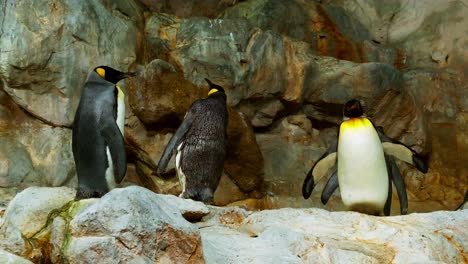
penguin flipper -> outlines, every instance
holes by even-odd
[[[335,166],[337,157],[337,141],[335,141],[328,149],[319,159],[310,170],[307,175],[304,181],[302,188],[302,192],[304,199],[308,199],[310,196],[315,186],[315,183],[319,181],[323,177],[325,176],[329,169]]]
[[[384,215],[386,216],[390,216],[391,212],[392,197],[393,193],[392,188],[392,183],[391,179],[389,166],[387,164],[388,177],[389,183],[388,194],[386,202],[384,206]]]
[[[454,210],[462,210],[465,206],[465,205],[468,201],[468,189],[465,193],[464,201],[460,204],[460,206],[456,207],[458,208]]]
[[[428,167],[424,159],[413,150],[409,147],[404,144],[385,135],[382,127],[379,126],[375,128],[381,140],[383,148],[385,154],[391,155],[410,164],[414,166],[420,171],[424,173],[428,172]]]
[[[326,205],[331,196],[339,186],[337,173],[337,169],[335,168],[332,174],[329,178],[322,192],[321,199],[322,204],[325,205]]]
[[[114,119],[110,118],[111,114],[105,115],[104,113],[101,117],[99,126],[101,134],[105,142],[109,149],[111,156],[113,165],[114,173],[114,179],[116,183],[120,183],[123,179],[126,173],[127,167],[126,153],[125,148],[125,144],[123,136]]]
[[[407,214],[408,206],[408,202],[406,188],[404,181],[401,175],[398,167],[393,157],[389,155],[385,155],[387,166],[388,173],[391,180],[390,185],[391,187],[392,181],[395,186],[400,203],[400,209],[401,215],[405,215]]]
[[[191,126],[193,122],[194,116],[194,107],[192,106],[186,114],[183,121],[170,140],[166,146],[164,151],[158,163],[157,170],[156,172],[159,176],[163,174],[173,154],[177,147],[184,138],[185,135]]]

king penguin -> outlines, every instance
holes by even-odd
[[[172,155],[176,150],[176,169],[182,191],[180,197],[187,198],[208,203],[212,203],[214,192],[218,185],[223,170],[223,166],[226,154],[228,114],[226,104],[226,95],[224,90],[221,86],[214,84],[209,80],[205,79],[209,85],[208,98],[195,100],[188,110],[181,124],[168,143],[158,163],[157,174],[163,174]]]
[[[400,159],[414,166],[423,173],[427,172],[427,166],[423,159],[414,151],[402,143],[388,137],[384,133],[383,128],[374,126],[370,120],[364,116],[362,106],[358,100],[353,99],[344,104],[343,113],[344,117],[339,130],[338,137],[311,169],[304,180],[302,192],[305,199],[309,198],[316,182],[331,170],[331,175],[323,190],[321,200],[324,205],[339,186],[343,204],[350,210],[375,215],[390,215],[392,193],[392,181],[395,186],[400,202],[400,214],[406,214],[408,205],[405,185],[394,158]]]
[[[72,147],[78,178],[78,185],[76,199],[81,199],[102,196],[122,181],[126,173],[127,166],[124,139],[124,123],[125,113],[124,94],[121,89],[116,83],[125,78],[136,75],[130,72],[125,73],[106,66],[99,66],[90,72],[85,83],[73,124],[72,135]]]

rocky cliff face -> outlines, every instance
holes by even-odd
[[[6,0],[0,1],[0,188],[21,188],[29,186],[75,186],[76,179],[71,150],[71,126],[85,77],[90,69],[101,64],[124,70],[137,70],[138,76],[122,84],[127,94],[126,142],[130,165],[126,179],[157,192],[177,194],[179,190],[177,179],[155,177],[155,166],[164,147],[193,100],[206,95],[207,88],[203,80],[206,76],[226,88],[230,110],[229,151],[223,178],[216,194],[215,203],[221,205],[234,202],[255,208],[298,207],[323,207],[319,203],[320,183],[310,200],[303,200],[300,193],[302,182],[307,171],[325,150],[341,119],[341,105],[350,98],[361,98],[369,117],[389,134],[429,158],[429,173],[422,174],[403,163],[399,164],[409,191],[409,210],[421,212],[456,208],[468,186],[468,97],[467,74],[468,8],[463,1],[352,1],[259,0],[239,1],[115,1],[99,0],[85,1],[53,0],[46,3]],[[342,206],[337,192],[325,209],[341,210]]]

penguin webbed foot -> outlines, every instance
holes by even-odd
[[[73,199],[77,201],[79,200],[93,198],[100,198],[107,193],[106,191],[94,190],[88,187],[80,186],[79,186],[76,191],[75,199]]]

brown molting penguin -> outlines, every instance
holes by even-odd
[[[163,174],[172,155],[176,150],[176,168],[182,190],[181,197],[201,201],[207,203],[211,203],[222,173],[224,161],[226,156],[228,115],[226,105],[226,95],[222,87],[213,83],[209,80],[205,79],[208,83],[210,87],[207,98],[194,101],[187,112],[182,123],[168,143],[159,161],[158,165],[157,174]]]

